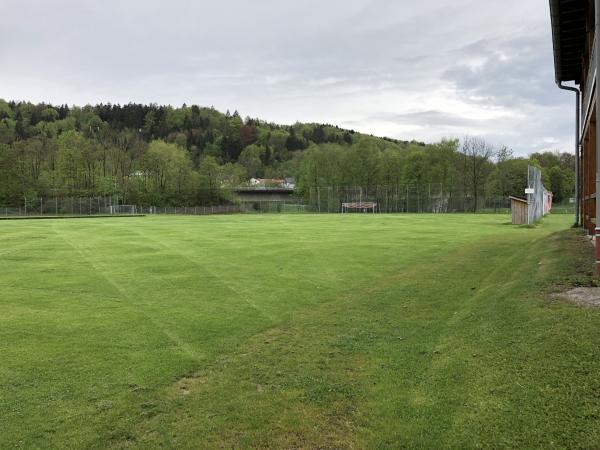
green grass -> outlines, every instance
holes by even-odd
[[[563,283],[590,278],[591,251],[570,227],[571,216],[551,216],[534,228],[512,227],[504,215],[352,215],[274,215],[5,221],[0,228],[0,448],[266,448],[533,447],[597,447],[600,436],[600,311],[580,308],[553,299],[550,293]]]

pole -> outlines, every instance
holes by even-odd
[[[580,101],[581,93],[579,89],[575,87],[561,85],[563,83],[558,81],[557,85],[560,89],[573,92],[575,93],[576,104],[575,111],[575,184],[575,226],[579,226],[580,190],[579,184],[580,174],[579,163],[580,141]]]
[[[595,192],[596,196],[600,193],[600,133],[597,131],[600,131],[600,95],[598,95],[598,89],[596,88],[597,95],[596,96],[596,150],[596,187]],[[598,47],[600,39],[600,0],[595,0],[595,37],[596,35],[594,50],[596,53],[595,63],[596,61],[596,80],[600,75],[600,56],[598,51]],[[595,228],[595,237],[600,236],[600,200],[596,197],[595,202],[595,206],[596,212],[595,217],[596,221]],[[596,258],[596,268],[597,274],[600,274],[600,242],[596,242],[595,250]]]
[[[531,209],[530,207],[532,199],[531,198],[531,194],[527,192],[527,204],[528,208],[527,215],[527,224],[530,225],[531,223]],[[528,178],[527,185],[528,189],[531,188],[530,175],[530,171],[531,173],[530,167],[528,167]]]
[[[429,204],[427,208],[429,210],[426,212],[433,212],[431,206],[431,183],[428,183],[428,202]]]
[[[576,121],[575,164],[575,227],[580,225],[579,219],[580,213],[580,169],[579,164],[580,142],[580,122],[581,114],[580,99],[581,95],[579,91],[576,94]]]
[[[318,208],[318,212],[321,213],[320,195],[320,187],[317,187],[317,194]]]

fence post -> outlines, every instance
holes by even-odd
[[[318,212],[321,213],[321,209],[320,196],[320,187],[317,187],[317,196],[318,208]]]
[[[43,216],[43,197],[40,197],[40,216]]]

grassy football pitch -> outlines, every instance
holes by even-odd
[[[560,284],[575,281],[574,272],[591,269],[592,252],[570,227],[572,216],[549,216],[537,228],[512,227],[505,215],[362,215],[357,214],[126,218],[0,221],[0,448],[287,448],[512,447],[595,447],[600,441],[600,312],[567,304],[551,296]]]

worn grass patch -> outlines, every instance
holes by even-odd
[[[238,448],[593,447],[600,439],[600,336],[600,311],[580,308],[555,299],[554,292],[579,283],[593,285],[591,249],[570,226],[569,217],[551,216],[532,229],[505,226],[505,215],[368,215],[176,217],[55,221],[4,222],[0,228],[0,283],[3,287],[0,308],[0,448]]]

